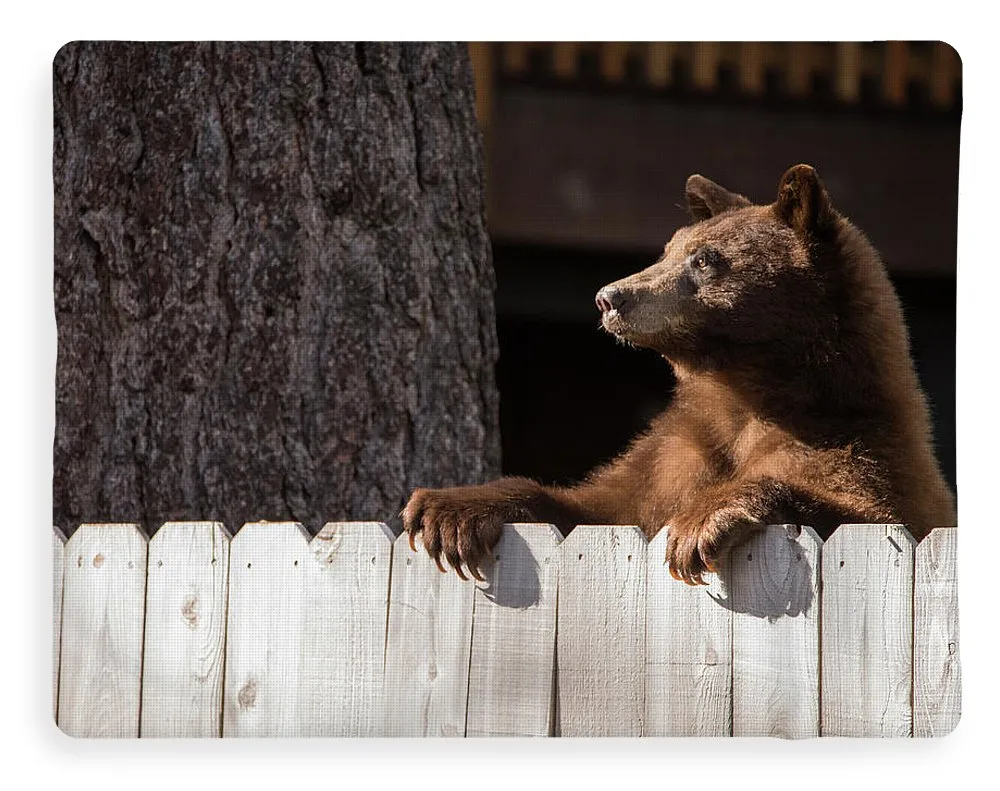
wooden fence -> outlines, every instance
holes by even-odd
[[[248,523],[232,540],[219,523],[166,523],[148,542],[134,525],[83,525],[67,543],[55,536],[53,679],[54,713],[63,732],[82,737],[389,736],[830,736],[936,736],[950,732],[959,717],[960,689],[955,564],[956,530],[938,529],[917,546],[905,528],[888,525],[843,525],[824,545],[809,528],[771,527],[732,552],[721,574],[707,587],[691,588],[672,579],[664,563],[666,530],[649,543],[635,527],[584,526],[564,538],[549,525],[507,525],[486,583],[461,582],[378,523],[330,523],[312,540],[297,523]]]

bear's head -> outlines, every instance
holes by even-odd
[[[604,329],[626,342],[655,350],[674,363],[686,367],[726,367],[728,361],[745,355],[749,349],[791,349],[836,331],[841,280],[831,271],[838,266],[837,237],[844,220],[831,206],[825,188],[812,166],[798,165],[789,169],[781,178],[775,202],[761,207],[701,176],[692,174],[686,184],[686,196],[694,222],[676,231],[657,263],[644,270],[603,287],[596,298]]]

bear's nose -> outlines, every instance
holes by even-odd
[[[621,311],[626,301],[624,293],[619,289],[613,286],[605,286],[596,295],[595,301],[598,308],[603,314],[614,310]]]

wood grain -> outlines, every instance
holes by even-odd
[[[378,523],[328,523],[310,544],[302,526],[294,523],[256,523],[245,526],[232,541],[224,727],[224,736],[377,736],[382,717],[381,698],[391,543],[388,528]]]
[[[724,595],[719,576],[707,575],[708,587],[690,587],[672,578],[665,562],[668,528],[660,531],[649,545],[647,555],[645,703],[644,736],[730,736],[732,728],[732,612],[717,601]]]
[[[144,644],[141,731],[143,737],[221,737],[221,724],[229,552],[229,537],[219,522],[171,522],[163,525],[149,542],[146,617]]]
[[[932,531],[918,546],[916,552],[914,595],[914,632],[913,735],[921,737],[944,736],[957,726],[961,713],[961,682],[957,571],[957,530],[943,528]]]
[[[383,736],[464,736],[469,679],[473,611],[476,589],[472,581],[464,582],[454,573],[442,574],[422,546],[415,552],[410,548],[407,534],[403,534],[394,541],[386,647]]]
[[[354,737],[381,736],[386,629],[393,533],[385,524],[371,522],[327,523],[309,545],[314,562],[310,567],[310,584],[307,589],[305,626],[302,645],[303,683],[300,700],[302,728],[304,735]]]
[[[59,528],[54,528],[52,539],[53,562],[52,591],[53,624],[52,641],[52,703],[54,720],[58,718],[58,689],[63,590],[65,546],[65,538]]]
[[[135,524],[83,524],[66,544],[60,664],[58,725],[66,734],[76,737],[126,738],[139,736],[140,694],[147,543]]]
[[[299,696],[303,672],[300,646],[303,641],[308,563],[313,562],[306,531],[298,523],[251,523],[244,526],[231,541],[226,665],[223,716],[223,735],[229,737],[302,736]]]
[[[911,736],[912,727],[911,689],[912,677],[913,600],[912,595],[915,541],[905,528],[897,525],[843,525],[835,531],[823,548],[821,733],[825,736],[887,737]]]
[[[821,538],[811,529],[789,526],[771,526],[732,550],[725,576],[726,604],[733,612],[733,736],[775,736],[785,738],[806,738],[819,736],[820,594]]]
[[[467,736],[550,736],[553,729],[553,680],[556,620],[556,600],[559,575],[558,531],[551,525],[506,525],[494,553],[496,560],[485,585],[477,584],[475,595],[467,720]]]
[[[906,529],[892,525],[842,525],[824,546],[809,528],[771,526],[733,549],[709,587],[689,587],[672,579],[664,562],[666,530],[648,546],[636,527],[580,526],[565,542],[551,525],[506,525],[484,585],[439,572],[424,551],[414,552],[380,523],[332,523],[312,541],[298,523],[252,523],[229,543],[221,524],[167,523],[148,544],[133,524],[84,524],[65,545],[53,534],[53,705],[58,726],[75,737],[219,736],[241,736],[432,736],[596,735],[941,736],[954,729],[961,711],[955,529],[936,529],[918,548]]]
[[[565,736],[639,736],[643,733],[644,701],[646,598],[646,539],[638,527],[588,526],[575,528],[560,546],[561,558],[557,639],[557,678],[559,710],[559,734]]]

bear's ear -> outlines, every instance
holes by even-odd
[[[774,206],[777,217],[792,228],[801,236],[807,236],[829,225],[833,215],[827,192],[815,169],[809,165],[799,164],[788,169],[782,177],[779,184],[777,199]]]
[[[695,221],[704,220],[729,209],[740,208],[751,205],[749,200],[743,196],[729,191],[712,181],[698,174],[693,174],[687,179],[685,192],[690,212]]]

